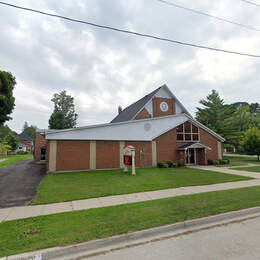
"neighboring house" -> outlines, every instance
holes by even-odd
[[[18,135],[19,142],[18,146],[18,150],[17,148],[16,152],[19,151],[23,151],[32,152],[34,147],[33,148],[33,144],[34,146],[32,138],[26,134],[24,133],[22,133]]]
[[[133,145],[136,149],[136,167],[155,167],[158,161],[166,162],[168,160],[174,161],[179,160],[185,165],[190,164],[190,165],[199,164],[203,165],[207,164],[208,159],[221,159],[223,155],[223,138],[205,126],[193,119],[189,113],[181,103],[172,93],[165,84],[123,110],[119,109],[119,113],[110,123],[63,130],[45,130],[37,133],[47,140],[45,145],[47,170],[52,172],[61,171],[119,168],[123,167],[123,148],[128,145]],[[34,158],[39,161],[39,156]]]

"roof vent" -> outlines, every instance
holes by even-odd
[[[118,106],[118,113],[119,115],[122,111],[123,110],[121,106]]]

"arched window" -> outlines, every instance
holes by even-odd
[[[183,124],[179,125],[177,128],[177,141],[197,142],[201,139],[200,138],[199,128],[191,123],[191,122],[188,121]]]

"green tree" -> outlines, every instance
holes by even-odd
[[[228,132],[227,126],[224,125],[224,120],[225,120],[232,115],[231,114],[234,112],[234,108],[229,105],[224,105],[224,100],[220,98],[219,94],[216,90],[212,90],[212,91],[206,98],[199,101],[199,103],[203,105],[205,107],[201,108],[197,108],[196,116],[196,120],[197,120],[211,129],[217,133],[225,137],[225,132]]]
[[[23,127],[22,132],[23,132],[29,127],[28,122],[25,122]]]
[[[35,138],[36,131],[37,127],[32,125],[30,126],[28,126],[23,132],[33,139]]]
[[[0,139],[0,156],[1,154],[3,158],[3,155],[7,154],[10,150],[11,152],[11,148],[5,141],[1,141]]]
[[[4,139],[6,143],[10,146],[11,150],[13,150],[13,151],[17,149],[18,147],[18,141],[19,143],[17,136],[14,135],[9,133],[5,138],[6,139]]]
[[[257,155],[259,161],[260,151],[260,130],[256,127],[252,127],[246,131],[243,139],[241,142],[241,146],[246,154],[253,155]]]
[[[58,112],[53,112],[53,113],[50,118],[49,121],[49,128],[52,129],[66,129],[66,122],[64,114],[62,111],[56,111]]]
[[[9,115],[11,114],[14,108],[15,104],[15,99],[13,95],[13,90],[16,83],[15,77],[10,73],[5,71],[0,71],[0,125],[1,125],[6,121],[10,120],[11,118]]]
[[[76,127],[78,115],[75,112],[74,98],[69,95],[67,95],[66,91],[63,91],[58,94],[56,93],[51,101],[54,103],[54,111],[49,121],[49,126],[50,129],[54,129],[53,125],[54,126],[58,125],[54,122],[58,120],[59,122],[58,124],[59,128],[54,128],[57,129],[64,129]],[[63,123],[63,119],[61,115],[61,111],[63,113],[64,117],[64,125]],[[50,124],[51,121],[52,124]]]
[[[11,130],[7,125],[1,125],[0,123],[0,139],[4,139],[9,133],[11,133],[17,136],[17,133],[16,132]]]

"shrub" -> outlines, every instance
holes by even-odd
[[[173,162],[169,160],[165,162],[167,163],[169,168],[173,167]]]
[[[172,163],[172,168],[175,168],[179,166],[175,163]]]
[[[227,159],[222,159],[221,162],[221,164],[225,165],[230,163],[231,162]]]
[[[29,153],[26,151],[18,151],[17,154],[20,155],[24,155]]]
[[[160,168],[164,168],[164,163],[160,161],[157,162],[157,167]]]
[[[164,163],[163,168],[168,168],[169,167],[167,163]]]
[[[219,165],[220,164],[219,160],[213,160],[213,165]]]
[[[180,160],[176,160],[175,165],[176,163],[177,167],[181,167],[182,166],[182,162]]]
[[[208,165],[213,165],[213,160],[212,159],[208,159]]]

